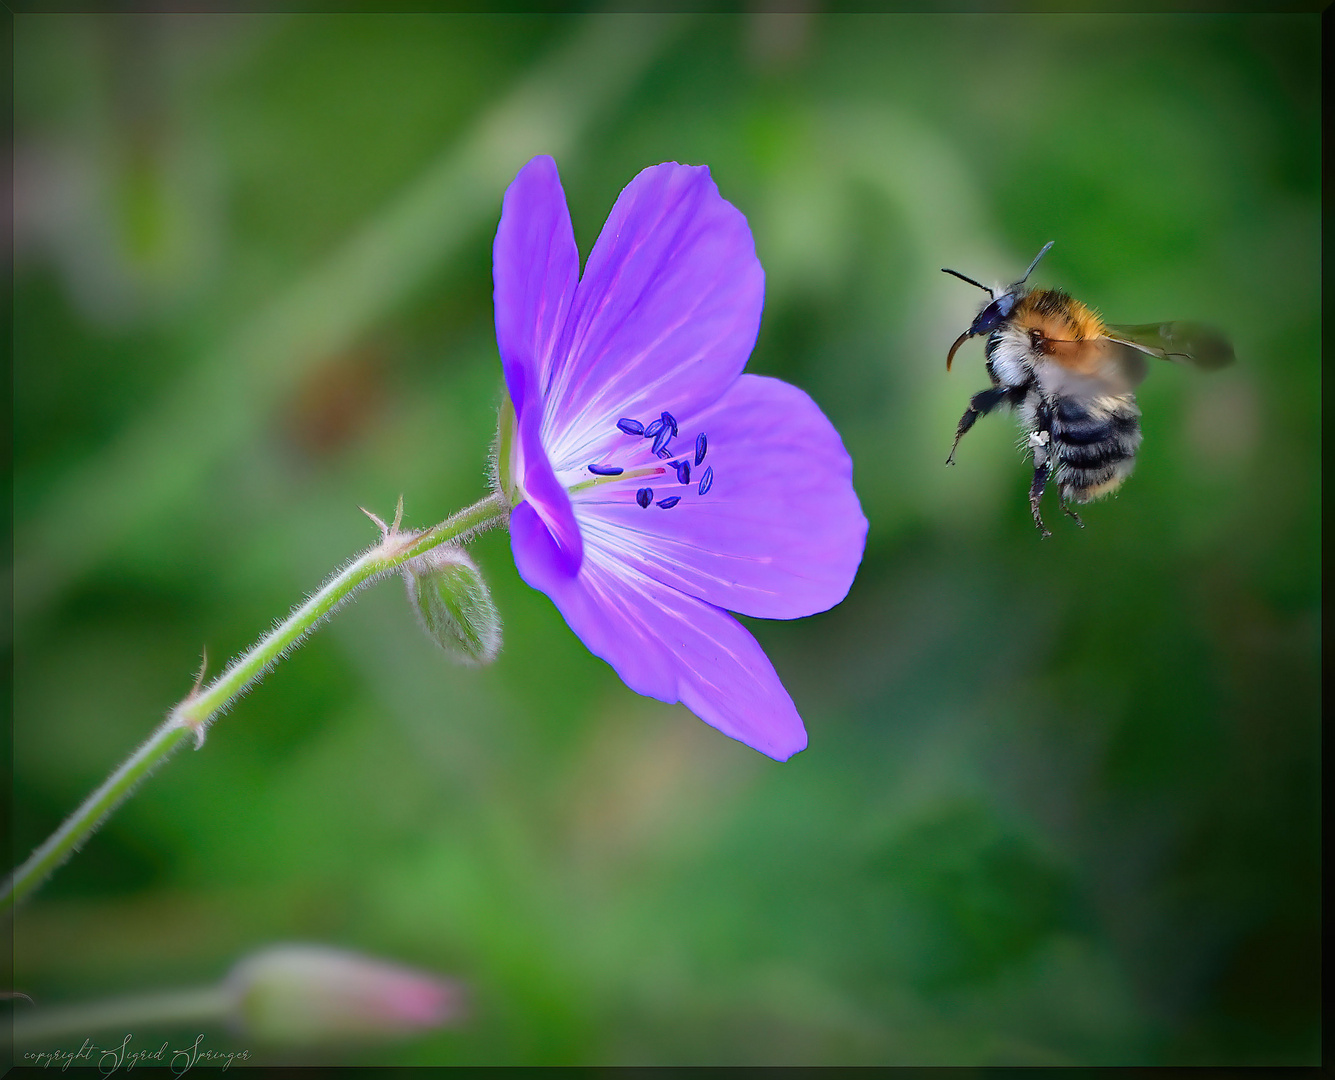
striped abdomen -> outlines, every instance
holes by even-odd
[[[1094,398],[1090,402],[1061,397],[1055,400],[1052,432],[1057,481],[1064,501],[1083,503],[1112,492],[1130,475],[1142,436],[1139,420],[1140,413],[1132,394]]]

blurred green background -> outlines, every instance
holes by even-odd
[[[750,222],[767,276],[766,314],[750,368],[798,383],[843,432],[872,531],[857,583],[838,609],[794,624],[750,621],[807,720],[811,748],[782,766],[708,729],[683,709],[635,697],[516,576],[503,533],[474,545],[506,622],[502,658],[483,672],[452,667],[419,632],[394,581],[365,593],[215,726],[205,747],[165,767],[15,917],[15,986],[44,1003],[207,981],[271,940],[322,941],[463,977],[475,995],[469,1026],[409,1042],[259,1058],[411,1063],[1313,1063],[1319,1060],[1319,272],[1319,21],[1313,16],[197,16],[15,19],[14,852],[24,857],[188,689],[204,645],[214,671],[374,535],[359,505],[422,527],[480,496],[501,386],[492,325],[490,250],[505,184],[532,154],[556,155],[584,255],[629,178],[663,159],[704,164]],[[1141,388],[1145,438],[1136,473],[1116,499],[1088,508],[1083,532],[1047,505],[1052,539],[1035,536],[1012,419],[981,420],[949,471],[942,464],[967,397],[987,384],[977,341],[945,373],[944,354],[982,297],[938,268],[1009,282],[1051,238],[1035,282],[1067,288],[1117,322],[1202,318],[1228,330],[1240,362],[1215,376],[1163,364]]]

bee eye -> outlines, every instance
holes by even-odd
[[[1015,305],[1016,297],[1009,292],[997,297],[983,309],[975,319],[969,330],[970,336],[988,334],[994,330],[1010,317]]]
[[[1008,297],[1003,296],[990,303],[976,318],[970,330],[971,335],[976,335],[990,333],[1009,313],[1010,306]]]

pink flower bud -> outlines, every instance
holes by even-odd
[[[454,1024],[463,1018],[464,990],[459,982],[345,951],[314,945],[274,946],[239,962],[226,979],[234,995],[233,1020],[241,1034],[272,1043],[309,1043],[391,1037]]]

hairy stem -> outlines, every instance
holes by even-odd
[[[503,495],[493,494],[422,533],[410,534],[387,528],[381,542],[345,566],[279,624],[202,689],[197,688],[170,712],[163,724],[121,766],[114,771],[5,883],[0,910],[7,910],[37,886],[82,844],[137,785],[192,735],[199,747],[210,722],[263,677],[267,670],[361,588],[443,543],[464,541],[479,532],[503,521],[508,507]]]

